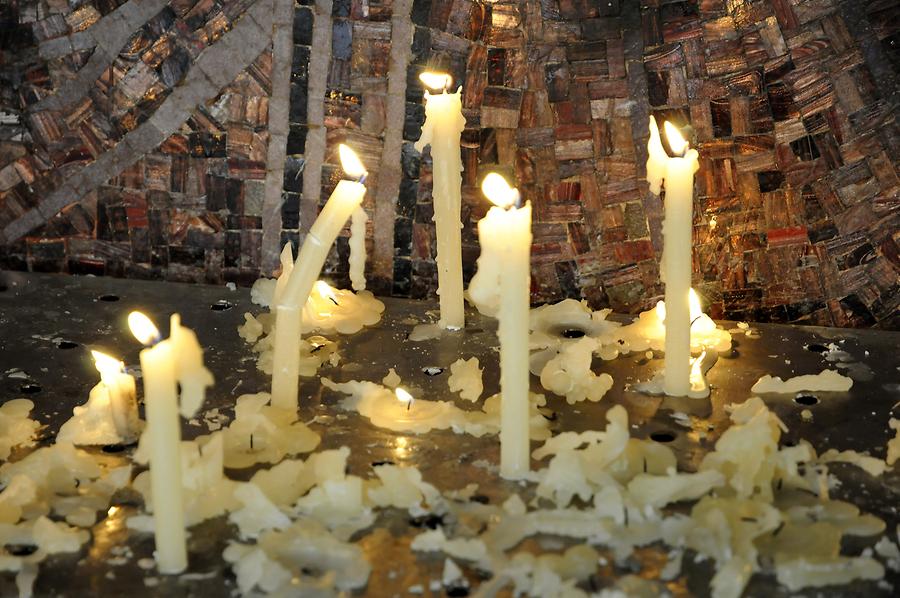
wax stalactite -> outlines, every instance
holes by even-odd
[[[166,574],[180,573],[187,568],[187,559],[181,464],[181,437],[179,413],[191,418],[200,407],[205,397],[205,388],[213,383],[212,375],[203,365],[203,351],[193,331],[180,325],[180,316],[173,314],[170,320],[170,338],[161,341],[158,330],[151,320],[139,312],[132,312],[128,319],[133,335],[143,344],[150,345],[140,353],[147,421],[144,434],[149,442],[150,482],[153,501],[156,555],[159,571]],[[178,393],[179,384],[181,388],[180,408]]]
[[[664,386],[666,394],[685,397],[691,389],[690,375],[691,369],[690,360],[691,326],[689,301],[692,261],[692,231],[693,181],[694,173],[699,169],[698,154],[696,150],[690,149],[676,127],[667,121],[664,126],[670,147],[678,156],[670,157],[664,149],[655,117],[650,117],[650,139],[648,143],[647,178],[653,193],[660,194],[663,184],[665,188],[663,238],[662,274],[665,285],[665,300],[667,309],[665,347],[665,373]]]
[[[525,324],[529,318],[530,295],[531,207],[529,202],[521,207],[519,193],[498,174],[490,173],[483,181],[482,192],[495,204],[478,224],[479,238],[482,249],[478,262],[478,271],[469,288],[471,297],[490,306],[499,319],[499,327],[502,405],[501,412],[501,475],[509,480],[525,476],[529,469],[529,442],[528,403],[530,376],[529,369],[528,328]]]
[[[452,93],[448,91],[452,81],[449,75],[442,73],[425,72],[419,78],[429,89],[425,94],[425,121],[420,138],[414,146],[419,152],[430,144],[433,163],[433,199],[437,241],[438,292],[440,305],[440,327],[446,329],[459,329],[464,327],[464,298],[461,253],[461,201],[462,167],[460,138],[466,122],[462,114],[461,87]]]
[[[124,363],[113,357],[97,351],[91,351],[97,369],[101,376],[101,381],[91,390],[88,401],[85,405],[75,407],[72,418],[63,424],[58,435],[59,440],[71,442],[78,445],[99,445],[130,444],[136,441],[143,425],[139,419],[134,378],[125,372]]]
[[[347,176],[354,177],[357,181],[341,180],[307,234],[298,256],[285,282],[277,304],[272,305],[276,313],[274,337],[272,384],[272,405],[279,408],[297,411],[298,401],[300,358],[301,312],[321,271],[331,247],[353,212],[359,207],[366,193],[366,188],[363,182],[367,173],[355,153],[348,147],[341,143],[339,150],[343,170]]]

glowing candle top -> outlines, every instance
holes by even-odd
[[[124,371],[124,363],[111,356],[98,351],[92,350],[91,354],[94,359],[96,368],[101,374],[106,376]]]
[[[128,320],[129,327],[132,333],[139,342],[144,345],[152,345],[160,339],[160,335],[159,331],[153,322],[144,314],[138,311],[129,313]]]
[[[679,129],[669,121],[665,121],[664,128],[669,145],[672,152],[682,157],[689,147],[689,143],[682,135]]]
[[[350,177],[359,178],[363,178],[367,175],[367,171],[355,152],[351,148],[344,144],[339,144],[339,154],[343,171]]]
[[[504,177],[497,173],[491,172],[484,179],[481,186],[482,191],[487,198],[496,206],[504,209],[508,209],[518,204],[520,197],[518,190],[510,186]]]
[[[452,83],[452,78],[449,74],[445,73],[426,71],[419,75],[420,80],[428,89],[436,91],[442,91],[448,89]]]

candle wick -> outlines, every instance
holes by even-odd
[[[368,173],[363,173],[363,174],[359,176],[357,182],[360,184],[364,184],[367,178]]]
[[[329,298],[336,306],[340,306],[340,305],[336,300],[334,297],[329,297]]]
[[[253,434],[251,432],[250,437],[250,449],[253,450],[254,446]]]
[[[694,323],[702,317],[702,313],[700,316],[698,316],[692,320],[691,321],[690,325],[692,326],[693,324]]]
[[[411,407],[411,405],[413,401],[413,399],[410,399],[407,403],[407,411],[409,411]]]

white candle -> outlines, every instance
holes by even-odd
[[[464,327],[464,306],[461,252],[461,173],[463,169],[461,158],[460,139],[466,121],[462,114],[461,97],[461,87],[454,93],[448,93],[447,89],[452,81],[448,74],[425,72],[419,78],[427,87],[440,93],[424,92],[426,117],[421,136],[415,144],[416,149],[421,151],[430,143],[433,162],[433,202],[437,241],[438,290],[440,306],[439,327],[447,329],[460,329]]]
[[[180,325],[180,316],[173,314],[170,323],[171,338],[158,342],[159,332],[153,323],[141,312],[131,312],[128,319],[133,334],[142,344],[151,345],[140,353],[147,424],[145,430],[149,440],[151,493],[154,513],[155,554],[159,571],[165,574],[181,573],[187,566],[187,559],[181,465],[181,434],[179,414],[178,384],[182,390],[180,408],[182,415],[193,416],[202,403],[206,386],[213,384],[212,374],[203,366],[202,350],[194,332]]]
[[[124,372],[124,363],[110,356],[97,351],[90,351],[95,361],[95,366],[101,375],[101,382],[91,389],[87,403],[74,408],[72,417],[61,426],[57,440],[79,445],[91,445],[128,444],[133,443],[137,438],[141,429],[136,398],[135,378]]]
[[[366,224],[368,220],[368,216],[365,210],[360,206],[353,211],[351,218],[351,235],[349,243],[350,248],[349,265],[349,274],[353,290],[358,291],[365,290],[366,286],[365,272],[366,254],[365,238],[366,234]]]
[[[182,491],[180,446],[181,438],[177,399],[176,360],[173,343],[162,341],[141,351],[140,357],[144,390],[144,399],[147,423],[145,432],[150,438],[150,467],[151,489],[154,512],[155,555],[159,571],[166,574],[180,573],[187,568],[187,558]],[[129,324],[134,335],[142,344],[149,345],[159,338],[159,333],[151,321],[137,311],[129,315]]]
[[[664,124],[670,148],[682,157],[669,157],[664,150],[655,118],[650,116],[650,139],[648,143],[647,177],[652,193],[659,194],[664,180],[665,184],[664,246],[662,260],[662,274],[665,285],[666,320],[664,389],[667,395],[684,396],[690,392],[690,360],[691,324],[689,298],[692,264],[692,232],[693,176],[699,167],[697,150],[690,149],[675,126],[668,122]]]
[[[508,479],[521,479],[529,470],[530,459],[529,434],[529,374],[528,326],[530,293],[531,206],[528,202],[522,207],[515,206],[519,200],[518,191],[511,188],[500,175],[491,172],[482,183],[482,191],[495,205],[478,224],[479,238],[482,245],[482,253],[478,261],[479,281],[473,280],[473,285],[482,289],[498,289],[498,306],[502,400],[501,415],[501,475]]]
[[[360,181],[340,181],[308,233],[292,270],[289,275],[279,302],[276,306],[276,320],[273,358],[272,405],[279,408],[296,410],[298,404],[301,321],[301,311],[323,266],[332,245],[351,214],[361,203],[366,192],[363,182],[366,172],[353,150],[341,144],[339,148],[343,170],[348,176],[358,177]]]

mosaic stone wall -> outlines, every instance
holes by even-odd
[[[475,225],[488,208],[477,189],[480,172],[496,168],[513,175],[535,209],[532,298],[535,303],[574,297],[629,312],[647,308],[663,294],[659,280],[662,204],[643,181],[648,115],[689,123],[702,158],[695,191],[694,282],[715,317],[900,329],[900,233],[897,124],[900,6],[888,0],[513,0],[323,0],[294,3],[290,49],[259,45],[260,34],[278,26],[277,0],[154,0],[141,0],[146,18],[119,0],[17,0],[0,7],[0,229],[0,267],[196,281],[249,283],[270,267],[280,242],[299,242],[340,175],[334,150],[340,141],[353,145],[369,168],[369,283],[379,293],[418,298],[432,296],[436,287],[429,154],[414,150],[424,116],[418,73],[427,68],[448,69],[464,89],[463,251],[467,278],[479,253]],[[277,133],[269,108],[286,112],[282,203],[266,200],[267,157]],[[328,261],[325,273],[337,283],[347,284],[345,230]],[[272,60],[292,63],[289,97],[272,96]],[[141,128],[148,121],[164,134],[156,146]],[[211,93],[191,92],[198,77],[219,86]],[[106,158],[124,139],[128,157]],[[69,182],[84,165],[95,165],[89,176]],[[116,27],[91,28],[112,14]],[[222,66],[240,73],[222,82]]]

